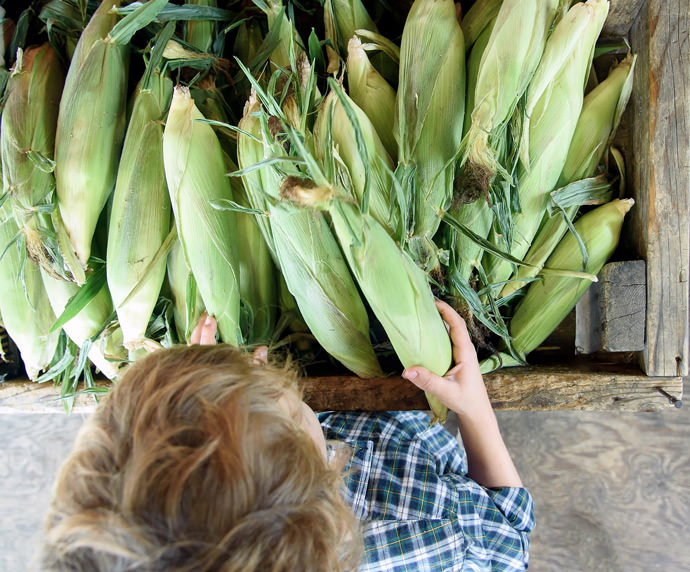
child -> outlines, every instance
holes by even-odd
[[[73,451],[62,467],[46,523],[45,543],[38,564],[40,570],[293,571],[388,570],[523,570],[527,567],[529,534],[534,525],[531,496],[523,487],[499,432],[464,322],[446,303],[436,303],[449,328],[455,365],[444,378],[419,367],[407,368],[403,377],[435,395],[457,415],[467,457],[455,439],[440,425],[429,425],[429,418],[422,412],[326,412],[317,416],[301,401],[294,370],[266,364],[265,348],[251,356],[226,345],[204,345],[215,343],[215,321],[209,317],[198,324],[191,341],[203,344],[160,350],[133,364],[81,429]]]

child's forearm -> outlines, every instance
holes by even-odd
[[[480,484],[488,488],[509,487],[521,487],[522,483],[516,468],[502,438],[494,412],[487,400],[486,405],[470,412],[458,413],[458,420],[460,431],[467,455],[468,463],[468,476]]]

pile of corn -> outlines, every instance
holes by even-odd
[[[360,377],[382,376],[398,366],[423,365],[442,375],[451,365],[451,347],[433,297],[445,298],[464,314],[477,343],[488,349],[484,369],[522,363],[570,311],[617,246],[623,219],[633,201],[619,197],[608,167],[620,155],[609,146],[631,91],[634,57],[628,53],[599,84],[593,71],[596,43],[609,9],[607,0],[477,0],[465,14],[452,0],[414,0],[398,31],[380,32],[382,4],[357,0],[327,0],[309,15],[321,22],[306,32],[297,9],[278,0],[254,0],[254,7],[213,0],[124,2],[105,0],[97,8],[84,0],[50,0],[20,16],[21,27],[3,26],[4,90],[1,131],[0,266],[2,323],[18,345],[30,379],[59,379],[68,393],[83,376],[91,384],[90,362],[111,379],[122,365],[160,346],[186,342],[203,310],[216,317],[221,341],[232,344],[286,346],[303,361],[335,359]]]

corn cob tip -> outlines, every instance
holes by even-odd
[[[288,176],[282,183],[280,189],[280,197],[301,207],[314,208],[325,208],[331,202],[334,197],[334,193],[332,189],[324,185],[316,185],[311,179],[305,179],[293,176]]]

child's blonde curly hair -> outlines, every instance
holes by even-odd
[[[123,571],[286,571],[291,570],[332,571],[356,569],[361,555],[360,536],[356,522],[342,495],[342,466],[328,465],[315,444],[279,401],[300,402],[295,373],[286,367],[253,364],[251,356],[227,345],[213,346],[183,346],[158,351],[132,364],[81,430],[72,452],[61,468],[46,523],[45,541],[37,563],[40,570]]]

